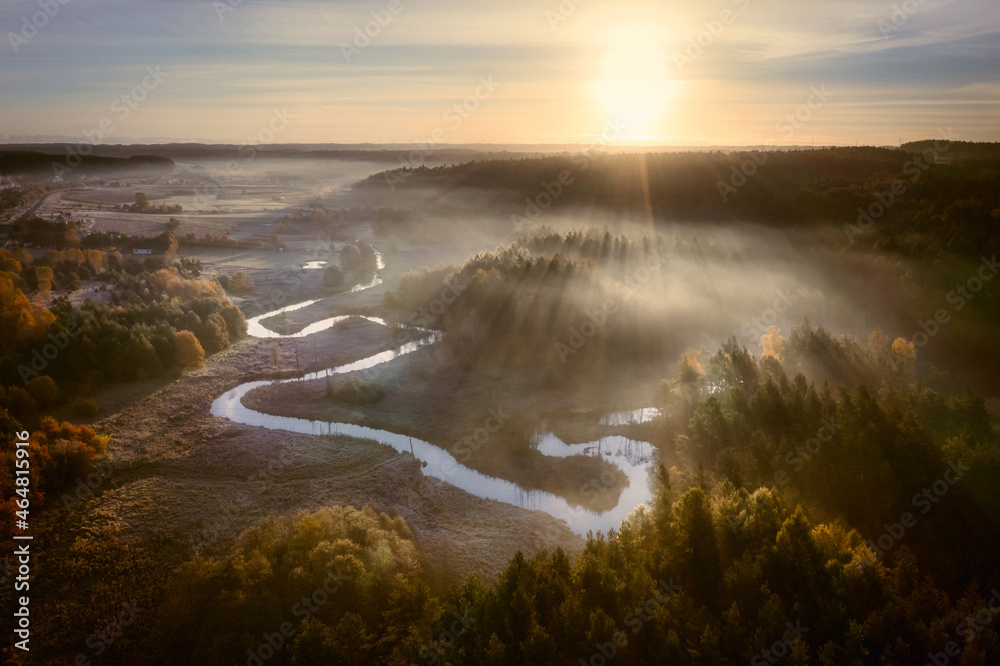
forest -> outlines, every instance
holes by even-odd
[[[632,299],[667,260],[663,240],[644,238],[634,241],[624,236],[572,233],[565,236],[542,230],[492,252],[478,254],[460,267],[447,267],[404,276],[399,295],[389,292],[385,301],[398,310],[410,312],[424,305],[448,280],[464,286],[443,316],[428,319],[445,332],[444,343],[465,367],[536,367],[543,373],[565,367],[567,372],[591,370],[594,364],[654,358],[663,351],[658,333],[664,313],[648,298]],[[621,284],[609,283],[605,275],[613,275]]]
[[[13,224],[13,242],[0,251],[0,487],[6,539],[21,508],[17,470],[30,461],[32,516],[48,554],[32,585],[47,602],[37,621],[33,663],[231,664],[730,664],[849,665],[1000,662],[997,614],[1000,445],[993,350],[999,325],[995,258],[999,203],[993,147],[953,144],[953,157],[930,161],[870,226],[856,222],[933,143],[894,150],[867,148],[771,153],[755,176],[723,198],[718,187],[752,154],[670,154],[594,156],[558,156],[413,170],[396,189],[428,204],[418,211],[385,191],[378,173],[351,193],[352,213],[319,208],[274,218],[280,226],[239,243],[269,262],[291,228],[305,229],[329,259],[302,293],[279,293],[277,305],[309,301],[281,317],[289,339],[315,319],[356,314],[309,341],[247,339],[246,308],[258,291],[250,271],[221,271],[178,253],[196,243],[169,231],[140,240],[93,233],[78,241],[76,225],[33,219]],[[323,404],[339,415],[378,409],[409,383],[418,386],[416,417],[393,431],[419,437],[436,394],[465,400],[518,386],[534,405],[508,420],[519,441],[510,470],[550,461],[538,449],[545,407],[596,396],[603,411],[628,408],[642,394],[654,416],[616,429],[654,452],[651,496],[612,530],[568,538],[556,520],[523,528],[539,546],[504,551],[490,576],[459,573],[428,543],[429,523],[450,519],[433,499],[449,483],[425,477],[414,452],[398,455],[368,441],[319,435],[311,455],[334,451],[331,487],[405,458],[415,482],[413,506],[296,497],[313,458],[274,481],[247,474],[291,434],[255,442],[259,429],[226,421],[209,410],[215,398],[243,381],[317,371],[426,337],[432,330],[441,342],[390,372],[315,382]],[[566,486],[583,476],[579,492],[561,492],[574,508],[595,491],[612,507],[630,483],[611,457],[562,468]],[[439,224],[457,236],[496,226],[495,215],[522,217],[498,243],[464,254],[441,252],[422,238]],[[244,504],[239,531],[209,540],[227,487],[248,487],[254,501],[296,496],[293,505]],[[153,406],[140,421],[103,412],[95,398],[122,390],[144,391]],[[568,168],[556,216],[528,220],[524,203]],[[171,502],[211,505],[181,531],[160,521]],[[795,306],[778,324],[743,317],[777,295]],[[311,311],[323,298],[351,294],[356,284],[377,290],[348,308]],[[488,216],[453,217],[462,206],[484,198],[503,203]],[[149,431],[154,420],[177,430],[144,440],[140,459],[126,433]],[[114,508],[129,501],[146,511],[138,528]],[[585,478],[600,465],[614,471],[612,488]],[[603,225],[573,216],[586,206],[609,213]],[[141,260],[121,252],[139,242],[157,252]],[[590,442],[592,429],[578,425],[566,445]],[[22,430],[31,433],[26,455],[12,444]],[[198,454],[226,469],[216,481]],[[385,417],[410,416],[397,401]],[[203,244],[236,245],[223,235]],[[189,394],[178,407],[169,390]]]
[[[47,178],[69,172],[75,179],[85,175],[158,174],[173,171],[174,162],[166,157],[131,154],[127,157],[110,157],[93,155],[93,146],[85,142],[90,151],[83,155],[71,146],[66,146],[66,153],[46,153],[34,151],[4,150],[0,151],[0,174],[5,174],[36,178],[40,177]],[[53,164],[59,165],[61,170],[54,170]]]
[[[576,155],[481,160],[455,165],[408,167],[370,176],[356,186],[360,195],[403,208],[396,215],[407,214],[403,199],[428,188],[447,188],[455,193],[446,201],[430,200],[443,211],[463,194],[490,205],[476,210],[490,211],[517,226],[541,223],[541,215],[601,211],[664,223],[673,220],[712,222],[750,221],[789,229],[830,225],[843,229],[843,243],[926,258],[945,252],[977,253],[997,246],[1000,227],[999,179],[1000,146],[939,140],[902,145],[899,149],[865,147],[791,151],[626,154],[597,150]]]
[[[0,64],[0,535],[1,666],[1000,666],[1000,0],[681,0],[497,2],[458,0],[1,0],[0,24],[11,51]]]
[[[87,426],[57,420],[50,415],[57,410],[75,421],[90,421],[100,414],[92,395],[110,384],[154,378],[166,372],[178,373],[201,364],[204,356],[224,349],[246,334],[246,320],[217,281],[198,280],[199,264],[185,259],[177,261],[154,255],[143,262],[112,252],[84,249],[48,250],[39,260],[20,247],[11,252],[0,248],[0,333],[4,341],[0,363],[0,403],[3,425],[2,499],[5,513],[4,534],[9,537],[13,530],[15,450],[13,434],[27,427],[32,432],[31,469],[38,471],[32,486],[35,506],[44,506],[46,494],[57,493],[71,482],[92,473],[92,466],[103,453],[108,439]],[[23,293],[47,294],[55,286],[71,290],[79,290],[81,278],[102,281],[100,292],[108,300],[89,298],[76,309],[64,294],[45,306]]]
[[[335,506],[291,516],[269,518],[242,535],[228,556],[194,558],[180,566],[165,588],[162,604],[141,618],[147,638],[128,637],[110,648],[119,658],[140,647],[150,663],[246,663],[599,664],[616,657],[623,663],[733,663],[854,664],[921,663],[927,655],[954,651],[963,663],[994,663],[1000,656],[995,615],[982,613],[1000,583],[993,552],[1000,502],[994,479],[1000,471],[997,436],[981,399],[968,394],[948,397],[920,387],[912,380],[905,356],[877,333],[864,343],[803,325],[775,346],[781,350],[758,358],[731,342],[711,355],[683,357],[674,376],[663,378],[661,405],[689,411],[690,419],[672,434],[686,465],[659,469],[657,493],[649,509],[636,511],[618,530],[589,537],[581,554],[570,558],[561,550],[516,554],[492,583],[470,577],[437,590],[421,578],[427,564],[404,520],[370,509]],[[108,608],[144,596],[140,566],[121,581],[92,580],[85,584]],[[836,364],[843,379],[816,384],[801,373]],[[653,422],[654,439],[668,436],[669,424]],[[125,548],[106,535],[102,549]],[[149,557],[140,550],[129,554],[129,563]]]

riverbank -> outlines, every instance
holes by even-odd
[[[472,574],[491,580],[514,552],[561,546],[572,553],[582,547],[582,540],[549,515],[474,497],[445,483],[422,475],[417,461],[381,445],[345,437],[317,437],[238,425],[209,414],[213,399],[249,376],[260,376],[273,370],[273,345],[279,346],[282,365],[293,357],[288,341],[245,340],[206,360],[204,367],[173,381],[96,425],[112,437],[109,447],[110,476],[66,517],[61,530],[79,534],[105,524],[118,524],[124,538],[146,542],[154,538],[161,544],[157,554],[165,564],[179,562],[197,552],[210,556],[223,553],[239,533],[269,514],[287,514],[333,504],[368,506],[402,516],[412,528],[434,580],[454,580]],[[342,353],[352,345],[341,338],[338,343]]]
[[[568,458],[542,454],[530,438],[538,432],[557,432],[567,444],[593,442],[616,434],[649,440],[650,436],[634,426],[609,426],[600,424],[600,409],[580,413],[580,391],[545,389],[531,373],[511,371],[484,375],[464,372],[444,357],[441,348],[431,347],[391,362],[345,376],[267,385],[252,390],[243,397],[243,405],[260,412],[299,419],[356,424],[418,438],[443,448],[464,465],[484,475],[509,480],[527,490],[538,490],[561,496],[571,504],[599,513],[615,508],[629,481],[619,467],[628,465],[621,458],[641,449],[649,456],[651,447],[643,442],[629,442],[624,446],[595,446]],[[334,397],[349,382],[363,382],[380,396],[369,404],[352,404]],[[615,381],[616,394],[636,400],[649,399],[644,377],[629,376]],[[366,340],[382,339],[388,348],[394,340],[391,331],[366,321],[353,324]],[[340,330],[343,340],[351,338],[347,331]]]

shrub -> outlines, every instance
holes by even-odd
[[[50,376],[43,375],[31,379],[27,384],[27,389],[38,405],[43,408],[50,406],[56,403],[59,397],[59,390],[57,384]]]
[[[324,286],[331,288],[337,288],[343,285],[344,281],[344,272],[339,266],[331,265],[325,270],[323,280]]]
[[[328,383],[325,390],[326,397],[332,400],[353,405],[364,405],[376,403],[384,397],[385,391],[377,382],[349,378],[338,386]]]
[[[72,404],[72,414],[78,418],[89,419],[96,418],[101,412],[100,406],[91,398],[79,398]]]
[[[255,285],[251,277],[243,272],[239,271],[229,278],[227,290],[232,293],[249,293],[255,291]]]

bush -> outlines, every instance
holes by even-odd
[[[359,267],[361,263],[362,257],[359,247],[355,244],[348,243],[341,248],[340,255],[340,262],[344,270],[350,271]]]
[[[9,386],[7,390],[7,400],[9,404],[9,409],[13,417],[22,422],[28,424],[33,423],[37,415],[38,405],[36,401],[27,390],[18,386]]]
[[[234,274],[228,281],[227,291],[233,293],[249,293],[255,291],[255,284],[250,276],[241,271]]]
[[[40,407],[44,408],[55,404],[59,397],[59,390],[55,381],[50,376],[45,375],[32,378],[27,384],[28,391]]]
[[[79,276],[75,273],[70,273],[62,282],[61,287],[67,291],[71,292],[79,290],[81,287],[81,282]]]
[[[383,399],[385,391],[377,382],[349,378],[338,386],[328,383],[325,390],[326,397],[332,400],[353,405],[364,405],[376,403]]]
[[[323,280],[324,286],[331,288],[338,288],[344,284],[344,272],[339,266],[331,265],[325,270]]]
[[[383,297],[382,306],[391,309],[401,309],[404,305],[392,290],[386,290]]]
[[[91,398],[79,398],[72,404],[72,414],[78,418],[87,419],[97,418],[101,411],[100,406]]]

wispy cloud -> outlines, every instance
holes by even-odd
[[[100,118],[114,98],[134,86],[145,65],[161,64],[173,76],[119,128],[123,136],[214,137],[236,141],[274,106],[296,106],[307,120],[288,130],[291,141],[417,140],[435,123],[443,108],[479,75],[493,73],[506,85],[452,141],[574,141],[602,126],[606,111],[592,93],[608,56],[623,45],[615,41],[621,27],[655,27],[656,48],[670,55],[727,9],[738,15],[691,66],[670,74],[680,82],[652,133],[676,141],[754,142],[773,133],[774,120],[812,84],[836,85],[840,95],[809,125],[817,139],[830,142],[894,142],[901,133],[925,134],[938,122],[964,128],[963,137],[997,140],[1000,129],[988,118],[1000,102],[1000,14],[991,0],[927,0],[886,36],[877,22],[892,19],[893,3],[867,0],[748,0],[712,2],[585,3],[555,27],[544,12],[558,10],[559,4],[524,0],[480,5],[452,0],[397,0],[402,9],[361,54],[347,62],[340,50],[388,1],[243,0],[221,16],[212,0],[70,0],[16,54],[6,39],[0,46],[0,70],[5,88],[0,109],[6,135],[79,134],[92,117]],[[40,10],[36,1],[12,0],[0,5],[0,31],[18,33],[23,20]]]

